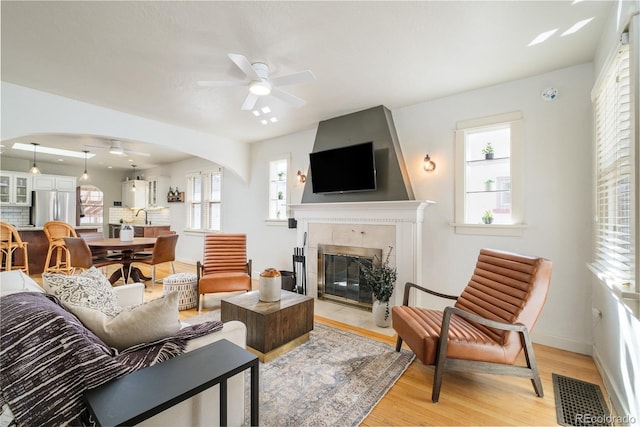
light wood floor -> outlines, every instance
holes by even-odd
[[[423,365],[418,361],[414,361],[407,370],[363,422],[362,426],[423,426],[496,425],[557,425],[551,373],[556,373],[600,385],[606,399],[607,397],[602,380],[591,357],[549,347],[535,344],[535,355],[541,372],[544,394],[544,398],[537,398],[529,379],[483,374],[449,372],[445,373],[439,404],[431,403],[431,391],[433,376],[433,367]],[[395,338],[328,319],[316,316],[315,321],[330,325],[395,345]],[[146,292],[145,299],[152,299],[162,295],[162,284],[156,284],[153,291]],[[176,272],[195,272],[195,266],[175,262]],[[157,277],[162,278],[171,273],[169,264],[157,267]],[[197,308],[180,312],[181,318],[185,319],[199,313]]]

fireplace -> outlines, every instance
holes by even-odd
[[[360,264],[370,266],[374,263],[379,264],[382,257],[382,250],[378,249],[349,246],[318,244],[317,250],[318,254],[318,298],[337,301],[370,309],[372,305],[372,295],[371,288],[361,272]]]

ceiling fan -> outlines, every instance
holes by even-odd
[[[109,146],[103,145],[97,146],[99,145],[89,145],[85,144],[86,147],[90,147],[104,149],[108,149],[110,154],[122,156],[132,155],[137,156],[150,157],[151,155],[150,153],[134,151],[124,149],[121,141],[117,140],[111,140]]]
[[[240,86],[248,85],[249,92],[241,108],[243,110],[252,110],[260,96],[272,95],[296,107],[301,107],[305,105],[306,101],[278,88],[281,86],[285,86],[297,84],[308,83],[315,80],[315,76],[312,71],[307,70],[283,76],[269,78],[269,66],[262,62],[251,63],[246,57],[240,54],[229,53],[228,56],[239,69],[243,71],[248,79],[242,80],[216,81],[197,81],[198,85],[205,87]]]

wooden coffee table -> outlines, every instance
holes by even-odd
[[[309,333],[313,328],[314,302],[312,297],[281,290],[281,300],[276,302],[265,302],[259,301],[259,291],[254,291],[221,300],[221,322],[239,320],[247,325],[247,343],[248,349],[257,355],[262,362],[267,362],[309,339]]]

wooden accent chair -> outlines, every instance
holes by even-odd
[[[552,265],[549,260],[482,248],[470,281],[459,297],[441,294],[411,283],[405,285],[403,306],[392,307],[392,324],[398,335],[396,351],[400,351],[403,339],[424,365],[435,365],[432,399],[434,403],[438,401],[444,370],[463,370],[524,377],[530,378],[536,393],[540,398],[544,395],[529,333],[536,322],[546,300],[549,287]],[[456,300],[455,305],[442,311],[408,306],[410,289],[416,289],[440,297]],[[523,348],[527,366],[515,366],[516,359]]]
[[[63,237],[66,247],[69,252],[69,264],[72,270],[72,275],[78,269],[84,270],[94,266],[98,268],[104,267],[109,265],[120,264],[121,273],[123,278],[125,277],[121,261],[116,258],[112,258],[105,256],[93,254],[88,246],[84,237]]]
[[[43,272],[50,272],[70,274],[72,269],[69,263],[69,253],[64,241],[63,237],[77,237],[75,230],[71,225],[61,221],[49,221],[44,223],[43,230],[49,242],[49,246]],[[55,252],[55,263],[51,266],[51,258]]]
[[[0,248],[4,263],[2,266],[2,271],[17,270],[22,270],[29,276],[29,269],[28,252],[27,247],[28,243],[22,241],[17,229],[10,224],[5,222],[0,222]],[[16,250],[20,250],[23,252],[22,263],[18,265],[14,263],[13,255]]]
[[[152,287],[154,287],[156,282],[156,266],[165,263],[170,262],[172,271],[175,275],[175,269],[174,265],[175,257],[175,250],[179,236],[177,233],[159,235],[157,238],[150,257],[145,254],[134,254],[132,261],[129,267],[128,277],[130,277],[132,268],[134,263],[141,263],[151,266],[152,280]]]
[[[246,234],[230,234],[205,234],[203,261],[197,263],[198,299],[198,310],[202,310],[203,295],[209,293],[243,291],[251,291],[251,260],[247,260],[246,247]]]

